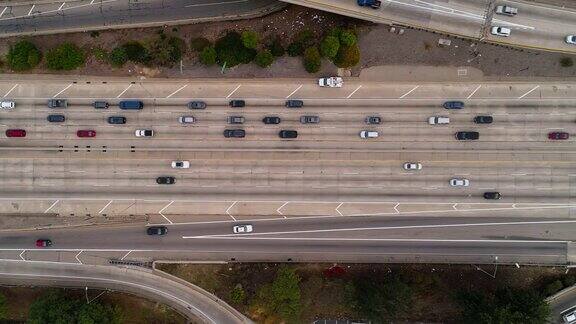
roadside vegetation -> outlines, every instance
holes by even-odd
[[[152,37],[141,40],[126,40],[114,47],[109,49],[98,46],[97,35],[92,36],[94,45],[89,48],[82,48],[71,42],[64,42],[47,50],[44,55],[32,41],[28,39],[19,41],[12,45],[6,58],[6,66],[12,70],[20,72],[42,67],[52,71],[67,71],[81,68],[88,60],[93,59],[107,64],[113,68],[120,68],[129,63],[154,68],[162,67],[169,68],[176,66],[185,58],[193,58],[197,62],[206,66],[217,65],[223,69],[231,68],[243,64],[254,64],[264,69],[269,67],[279,58],[287,54],[292,57],[301,57],[305,70],[310,73],[318,73],[324,64],[332,64],[341,68],[352,68],[360,62],[360,52],[357,42],[358,34],[354,28],[334,27],[319,35],[308,28],[296,33],[292,39],[285,39],[277,35],[264,36],[252,30],[238,31],[226,31],[219,37],[213,40],[202,37],[196,37],[186,40],[160,30]]]
[[[484,266],[488,272],[480,272],[474,267],[463,265],[404,265],[370,264],[333,265],[315,264],[248,264],[198,265],[164,264],[160,268],[211,291],[254,320],[259,323],[309,323],[316,319],[330,319],[369,320],[373,323],[414,322],[418,321],[427,322],[475,324],[506,324],[546,323],[550,310],[544,298],[573,282],[576,277],[551,268],[525,267],[518,269],[514,267],[498,267],[498,277],[487,276],[493,266]]]

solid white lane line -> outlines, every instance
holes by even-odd
[[[483,85],[478,85],[466,99],[470,99],[481,87]]]
[[[102,214],[105,209],[114,201],[112,200],[110,200],[99,212],[99,214]]]
[[[31,8],[30,9],[30,10],[27,15],[30,16],[30,15],[35,7],[35,4],[33,4]]]
[[[167,96],[166,98],[170,98],[174,95],[188,86],[188,84],[185,84],[185,85],[181,87],[172,93]]]
[[[2,16],[8,8],[9,7],[4,7],[4,8],[0,14],[0,19]]]
[[[526,96],[540,87],[540,85],[538,85],[536,86],[519,97],[516,99],[521,99],[525,97]]]
[[[240,84],[226,96],[226,100],[227,99],[238,90],[241,86],[241,84]]]
[[[519,207],[515,209],[523,209],[527,210],[538,209],[545,209],[568,208],[572,208],[576,207],[576,205],[547,206],[541,205],[542,206],[537,206]],[[471,209],[458,209],[455,211],[462,212],[467,212],[490,211],[498,211],[511,210],[511,207],[505,207],[503,208],[489,208],[481,209],[483,208]],[[447,209],[445,210],[421,211],[404,212],[401,214],[418,214],[435,213],[439,213],[454,212],[454,209]],[[386,212],[381,213],[365,214],[352,214],[347,216],[381,216],[394,215],[399,213]],[[319,216],[322,217],[327,217],[325,216]]]
[[[63,2],[58,9],[59,12],[62,8],[63,8],[66,3],[67,2]]]
[[[213,3],[195,4],[191,5],[187,5],[184,7],[196,7],[205,6],[224,5],[236,3],[242,3],[250,1],[248,0],[236,0],[234,1],[221,2]]]
[[[398,98],[401,99],[402,99],[414,91],[419,88],[419,85],[416,86]]]
[[[235,222],[236,220],[236,218],[232,215],[231,215],[229,211],[230,211],[231,207],[232,209],[233,207],[237,202],[238,201],[234,201],[226,210],[226,215],[227,213],[229,217],[230,216]]]
[[[66,87],[54,95],[52,98],[55,98],[62,93],[68,89],[74,84],[72,83],[70,84]]]
[[[171,201],[161,209],[158,213],[161,213],[171,205],[175,202],[173,201]]]
[[[15,84],[8,92],[7,91],[3,97],[6,98],[19,84]]]
[[[83,264],[79,258],[80,254],[84,251],[82,250],[81,250],[76,254],[75,259],[79,262],[77,263]]]
[[[53,204],[44,211],[44,213],[46,213],[52,209],[60,200],[56,200]]]
[[[127,252],[120,260],[123,260],[133,251],[131,250]]]
[[[576,220],[564,220],[562,221],[538,221],[516,222],[503,222],[499,223],[495,222],[485,223],[470,223],[448,224],[424,225],[414,225],[392,226],[374,227],[352,228],[327,229],[311,230],[298,230],[294,231],[272,232],[250,233],[242,234],[242,236],[269,235],[292,234],[317,233],[340,232],[365,231],[374,230],[387,230],[410,229],[441,228],[469,227],[490,226],[530,225],[561,224],[575,224]],[[237,234],[218,234],[216,235],[192,236],[185,238],[201,238],[224,237],[237,236]]]
[[[362,86],[363,85],[359,85],[356,89],[351,92],[346,98],[348,99],[352,97]]]
[[[131,88],[133,84],[131,83],[128,87],[123,90],[116,98],[120,98],[123,94]]]
[[[290,98],[293,95],[300,89],[301,89],[303,85],[302,84],[300,85],[287,96],[286,95],[286,99]]]

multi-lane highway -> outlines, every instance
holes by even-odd
[[[435,0],[383,0],[381,8],[375,10],[368,7],[359,7],[354,0],[281,0],[287,2],[377,22],[404,25],[463,36],[468,38],[481,39],[492,42],[539,49],[569,52],[576,52],[576,44],[567,44],[564,40],[566,36],[576,33],[576,13],[573,9],[523,1],[462,0],[439,1]],[[505,5],[518,9],[518,14],[511,17],[494,13],[496,5]],[[490,30],[491,26],[499,26],[512,29],[509,37],[491,35]]]
[[[492,262],[495,254],[504,262],[566,263],[571,260],[569,243],[575,202],[574,180],[576,173],[573,139],[548,140],[549,132],[575,133],[576,113],[570,110],[576,98],[576,89],[572,83],[400,83],[394,84],[346,80],[343,89],[319,88],[315,80],[195,81],[58,80],[52,79],[42,81],[13,80],[0,82],[0,96],[17,104],[15,108],[0,111],[0,130],[25,129],[26,137],[0,137],[0,212],[7,214],[54,214],[72,217],[92,217],[98,215],[148,215],[151,223],[173,224],[167,237],[152,241],[144,233],[143,224],[116,231],[86,229],[72,235],[65,231],[45,233],[55,240],[54,249],[65,249],[66,260],[77,263],[76,254],[85,259],[87,252],[104,253],[99,259],[137,255],[139,249],[146,257],[157,257],[161,251],[172,250],[174,258],[205,258],[221,259],[242,258],[348,260],[365,253],[386,261],[405,260],[441,254],[435,261]],[[6,234],[0,245],[13,258],[34,259],[33,238],[41,233]],[[256,234],[266,237],[239,240],[235,237],[212,237],[230,233],[232,223],[260,220]],[[119,110],[118,102],[131,98],[144,101],[143,111]],[[458,131],[478,131],[479,141],[458,141],[453,135]],[[463,100],[465,108],[451,111],[441,106],[445,100]],[[67,98],[68,108],[47,108],[49,98]],[[246,138],[224,138],[224,129],[245,129]],[[280,139],[277,133],[283,129],[299,131],[297,139]],[[430,116],[450,117],[449,125],[429,125]],[[192,100],[206,101],[207,109],[191,110],[185,105]],[[109,116],[126,116],[127,124],[115,125],[106,123]],[[50,124],[46,118],[51,114],[65,114],[66,122]],[[286,99],[304,100],[304,108],[285,108]],[[478,115],[493,116],[493,124],[478,124],[472,121]],[[319,124],[300,124],[302,115],[319,116]],[[379,131],[379,138],[363,139],[358,134],[363,130]],[[244,116],[245,124],[227,125],[227,116]],[[136,129],[154,129],[154,137],[135,137]],[[261,120],[266,116],[281,117],[281,124],[265,125]],[[91,104],[98,99],[111,103],[109,109],[94,109]],[[245,99],[246,107],[234,108],[228,106],[229,99]],[[162,176],[174,177],[175,185],[160,185],[155,181]],[[452,187],[450,179],[468,179],[469,187]],[[97,136],[89,138],[77,137],[77,130],[94,130]],[[172,169],[172,161],[189,161],[189,169]],[[404,162],[420,162],[422,170],[404,170]],[[381,125],[367,125],[365,117],[381,116]],[[180,116],[194,116],[196,123],[185,125],[178,122]],[[485,192],[499,192],[503,199],[493,200],[483,198]],[[415,230],[400,230],[406,220]],[[371,216],[349,220],[346,216]]]
[[[275,0],[217,0],[195,1],[169,0],[83,0],[61,1],[41,1],[16,2],[0,1],[0,37],[19,35],[33,35],[117,28],[133,28],[192,23],[207,21],[228,20],[261,16],[282,8],[283,4]]]

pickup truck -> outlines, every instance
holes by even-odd
[[[496,7],[495,12],[498,14],[510,16],[513,16],[517,14],[519,9],[505,5],[500,5]]]
[[[63,99],[52,99],[48,100],[48,107],[51,108],[66,108],[67,106],[67,100]]]
[[[342,87],[343,83],[343,79],[340,77],[325,77],[327,78],[322,78],[318,79],[318,82],[319,86],[324,87]]]
[[[370,7],[373,9],[377,9],[381,7],[381,1],[379,0],[357,0],[357,4],[360,6],[366,7]]]

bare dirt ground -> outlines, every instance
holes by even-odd
[[[98,297],[99,301],[106,304],[116,305],[120,307],[124,315],[124,319],[123,323],[128,324],[155,323],[156,324],[182,324],[186,323],[186,319],[171,309],[163,305],[141,298],[127,294],[107,292]],[[0,287],[0,293],[6,297],[8,303],[7,322],[12,323],[25,323],[27,318],[29,307],[35,299],[45,293],[50,288],[9,287]],[[80,299],[85,300],[85,294],[84,290],[65,289],[65,293],[69,296]],[[89,299],[94,299],[102,292],[98,290],[88,290]]]
[[[265,38],[278,34],[284,41],[286,47],[294,35],[304,29],[310,29],[319,37],[325,31],[336,25],[345,26],[357,26],[360,35],[361,61],[358,67],[354,68],[352,75],[358,76],[362,68],[391,65],[408,66],[422,66],[473,67],[483,71],[484,75],[492,77],[558,77],[563,78],[576,76],[576,67],[560,67],[559,61],[565,54],[521,50],[469,41],[418,30],[406,29],[403,35],[389,32],[389,26],[373,24],[299,6],[289,6],[282,10],[264,17],[248,20],[197,24],[162,28],[132,29],[100,32],[96,34],[78,33],[32,37],[32,41],[44,51],[64,41],[70,41],[82,46],[89,54],[96,48],[111,49],[128,40],[145,40],[155,37],[160,30],[181,37],[187,42],[196,37],[205,37],[213,41],[230,29],[239,31],[250,29],[257,31]],[[150,68],[128,64],[121,68],[115,69],[91,56],[83,68],[67,73],[73,75],[99,75],[145,77],[180,77],[185,78],[204,77],[255,78],[278,77],[312,77],[304,69],[300,58],[285,56],[279,59],[270,68],[262,69],[253,64],[241,65],[227,70],[222,75],[219,67],[206,67],[198,62],[197,53],[189,51],[183,60],[182,69],[178,66],[171,68]],[[337,67],[325,60],[322,70],[315,75],[326,75],[336,73]],[[16,42],[16,37],[0,41],[0,55],[5,55],[11,43]],[[437,46],[439,38],[451,39],[452,43],[449,47],[441,48]],[[41,66],[29,73],[50,73]],[[566,0],[544,0],[561,2]]]
[[[355,278],[380,277],[398,273],[410,286],[414,292],[412,310],[402,320],[412,323],[417,321],[451,323],[456,323],[458,312],[452,295],[462,289],[482,290],[490,292],[504,286],[540,289],[545,284],[564,275],[564,268],[540,267],[524,267],[520,268],[504,266],[496,268],[492,265],[484,265],[477,268],[471,265],[431,265],[409,264],[339,264],[347,272],[339,279],[328,279],[322,273],[334,264],[290,264],[302,279],[301,284],[302,322],[308,322],[320,318],[358,318],[344,297],[346,284]],[[210,291],[247,315],[254,318],[255,314],[251,313],[250,300],[262,286],[273,281],[276,271],[283,264],[246,263],[217,265],[179,264],[159,264],[159,268]],[[247,302],[243,304],[234,304],[230,297],[232,289],[240,284],[247,294]]]

